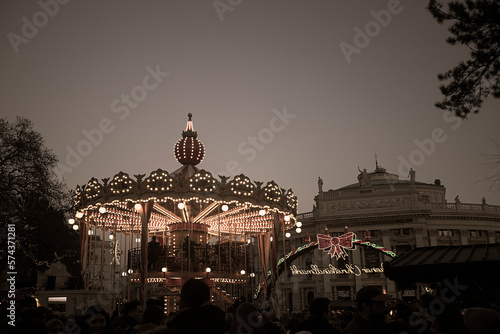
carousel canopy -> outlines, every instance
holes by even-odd
[[[93,178],[84,186],[77,186],[74,199],[78,217],[88,225],[107,230],[111,229],[125,233],[138,233],[142,230],[138,204],[152,201],[154,203],[148,225],[148,232],[167,231],[171,229],[177,229],[187,223],[214,234],[221,232],[225,234],[256,233],[266,232],[275,227],[276,221],[280,221],[285,229],[292,228],[295,223],[295,217],[297,213],[297,199],[291,189],[285,190],[272,181],[266,183],[254,181],[242,174],[230,178],[219,174],[217,179],[209,172],[195,166],[204,158],[204,148],[193,128],[191,113],[182,138],[175,144],[174,155],[183,166],[171,173],[160,168],[150,173],[131,176],[121,171],[112,178],[99,179]]]

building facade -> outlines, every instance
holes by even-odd
[[[360,171],[358,182],[335,190],[322,191],[323,181],[318,179],[318,192],[312,212],[298,214],[298,220],[302,222],[302,233],[294,233],[285,241],[286,253],[316,239],[318,234],[327,234],[332,237],[338,237],[348,232],[354,232],[356,238],[378,245],[400,255],[416,247],[447,245],[461,245],[495,243],[500,242],[500,206],[487,204],[484,198],[480,204],[461,203],[458,197],[451,204],[446,201],[446,190],[439,180],[431,184],[416,181],[415,171],[410,171],[409,180],[400,180],[398,175],[390,173],[377,164],[374,172]],[[355,294],[361,287],[371,285],[378,286],[391,295],[400,298],[413,298],[422,292],[417,286],[415,290],[399,291],[394,283],[386,278],[380,270],[382,263],[392,258],[374,247],[357,246],[354,250],[345,249],[347,256],[337,258],[317,248],[299,257],[289,264],[286,273],[282,274],[279,281],[282,300],[286,300],[287,308],[293,312],[303,310],[314,297],[326,297],[334,301],[345,301],[354,300]]]

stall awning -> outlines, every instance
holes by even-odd
[[[405,285],[420,282],[434,283],[441,282],[446,278],[451,279],[458,277],[469,280],[479,281],[485,283],[498,281],[497,270],[500,263],[500,243],[493,244],[485,244],[454,246],[440,246],[416,248],[384,264],[384,272],[387,277],[400,285]]]

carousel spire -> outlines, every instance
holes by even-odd
[[[188,119],[186,129],[182,134],[182,138],[177,142],[174,149],[174,153],[175,157],[181,164],[186,165],[197,165],[203,160],[205,152],[204,147],[201,141],[197,139],[197,133],[198,132],[194,131],[192,120],[192,114],[188,113]]]
[[[188,116],[188,120],[187,124],[186,129],[183,133],[183,138],[191,136],[195,138],[197,138],[197,132],[195,131],[194,130],[192,122],[192,113],[189,113]]]

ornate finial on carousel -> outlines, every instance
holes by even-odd
[[[197,138],[197,132],[195,131],[194,130],[192,122],[192,113],[189,113],[188,116],[188,120],[187,124],[186,129],[182,134],[183,138],[188,137],[192,137]]]
[[[186,130],[182,134],[182,138],[177,142],[174,149],[174,153],[175,157],[181,164],[186,165],[196,165],[200,163],[203,159],[205,153],[203,144],[197,138],[197,132],[194,130],[192,122],[192,114],[188,113],[188,120]]]

